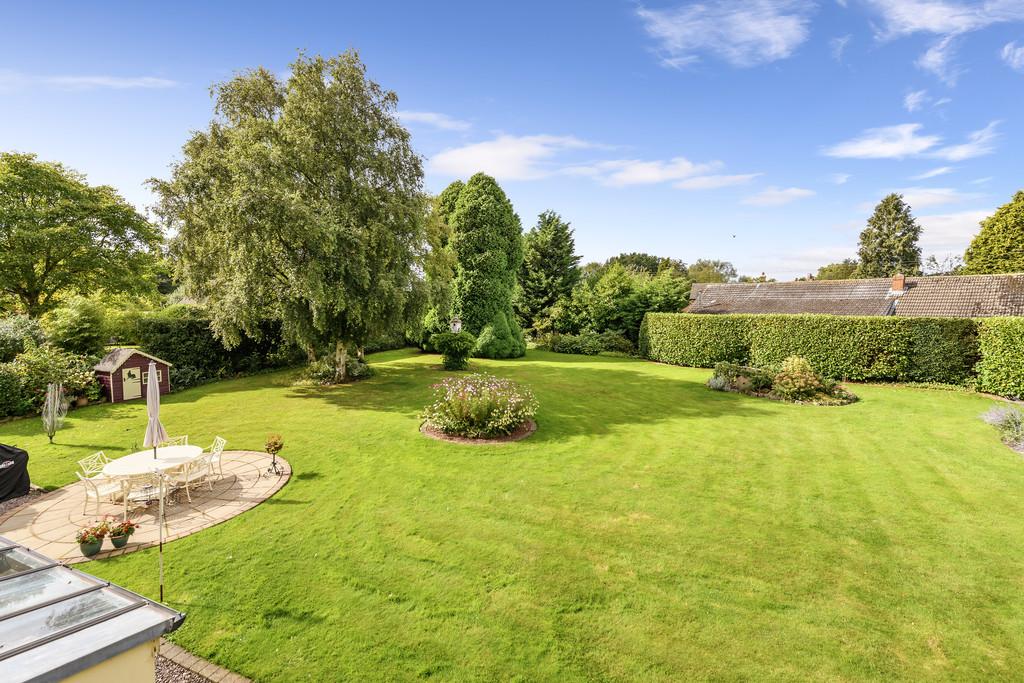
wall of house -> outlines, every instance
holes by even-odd
[[[156,649],[160,640],[156,639],[139,645],[65,679],[65,683],[108,683],[119,682],[146,683],[155,681],[155,663]]]

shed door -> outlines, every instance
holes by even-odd
[[[141,397],[142,393],[141,376],[141,372],[139,368],[124,368],[122,371],[122,396],[123,400],[127,400]]]

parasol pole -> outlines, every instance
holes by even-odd
[[[158,553],[159,559],[159,602],[164,602],[164,582],[163,559],[163,538],[164,516],[164,475],[156,469],[156,471],[159,481],[158,493],[159,497],[158,529],[159,549]]]

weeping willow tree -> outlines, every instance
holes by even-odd
[[[241,335],[259,336],[259,323],[269,317],[280,318],[285,333],[307,351],[311,360],[326,352],[333,361],[336,381],[345,381],[347,356],[373,338],[404,329],[410,321],[422,318],[423,285],[419,276],[426,202],[422,193],[422,164],[396,114],[397,96],[369,79],[357,53],[350,51],[331,59],[301,55],[292,65],[287,81],[260,67],[213,87],[216,115],[207,130],[195,133],[183,148],[184,160],[174,166],[172,180],[150,182],[159,198],[158,214],[177,235],[173,247],[179,278],[189,293],[207,304],[214,331],[229,347],[239,342]]]
[[[56,433],[63,425],[68,409],[68,403],[62,383],[48,383],[41,415],[44,428],[51,444],[52,444]]]

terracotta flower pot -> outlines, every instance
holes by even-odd
[[[75,407],[82,407],[86,406],[90,402],[88,398],[84,396],[79,396],[75,401]]]

